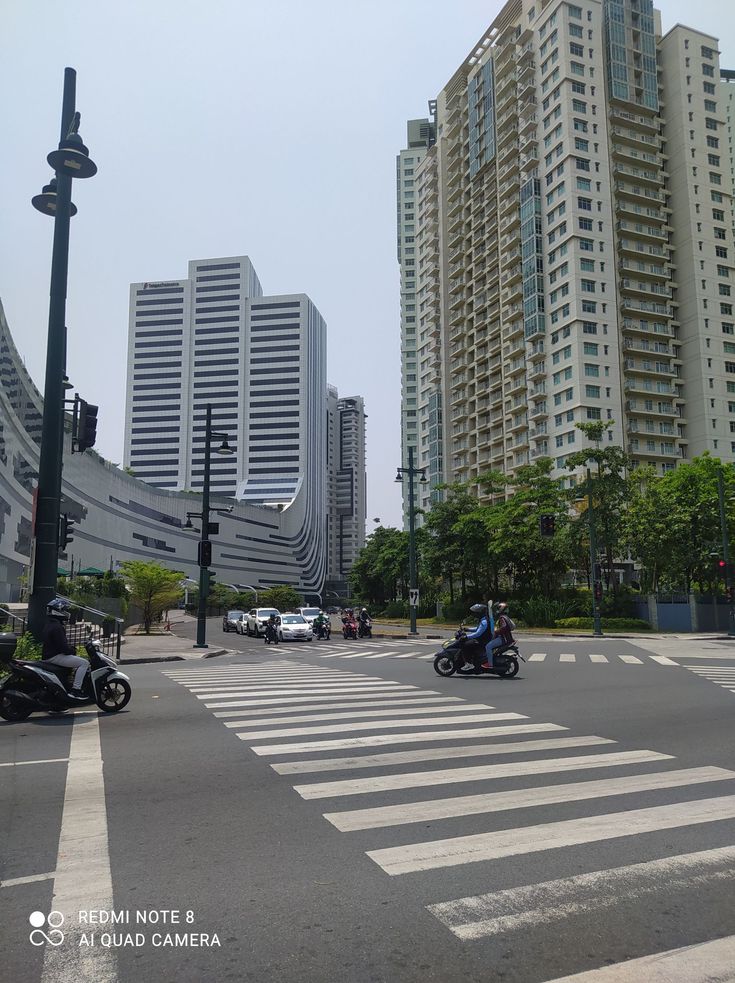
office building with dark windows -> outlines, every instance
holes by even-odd
[[[365,529],[367,509],[366,474],[366,414],[362,396],[340,397],[335,387],[329,385],[327,402],[328,412],[328,521],[327,588],[341,597],[350,595],[348,578],[356,558],[365,544]]]

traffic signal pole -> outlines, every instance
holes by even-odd
[[[194,648],[207,648],[206,635],[206,617],[209,588],[209,575],[208,566],[202,564],[207,559],[206,554],[207,548],[204,544],[209,541],[210,485],[211,428],[212,410],[211,404],[207,404],[205,422],[204,459],[204,467],[202,497],[201,531],[199,551],[199,591],[197,621],[197,640]]]
[[[722,542],[723,558],[725,562],[725,581],[728,604],[728,637],[735,637],[735,611],[733,605],[733,592],[732,573],[730,557],[729,540],[725,506],[724,481],[721,465],[718,471],[718,497]]]
[[[597,563],[597,550],[593,508],[591,471],[587,468],[588,519],[589,523],[590,574],[592,585],[593,621],[593,636],[602,636],[600,611],[597,594],[595,574]]]

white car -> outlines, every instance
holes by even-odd
[[[302,607],[297,609],[297,611],[308,623],[312,628],[314,619],[319,615],[320,609],[316,607]]]
[[[278,636],[280,641],[291,640],[305,640],[311,642],[313,639],[313,632],[312,627],[306,619],[300,614],[282,614],[278,630]]]
[[[271,615],[275,615],[277,619],[280,618],[280,613],[277,609],[271,608],[254,608],[249,611],[243,620],[244,623],[243,632],[250,636],[259,637],[265,633],[265,625]]]

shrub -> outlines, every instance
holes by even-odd
[[[651,631],[651,626],[647,621],[636,618],[611,618],[601,618],[601,625],[603,630],[624,631],[622,630]],[[554,628],[584,629],[593,630],[593,619],[589,617],[569,617],[556,620]]]
[[[27,632],[19,638],[15,649],[14,658],[30,661],[41,660],[42,647],[40,643],[36,642],[31,632]]]
[[[534,597],[521,602],[516,606],[511,606],[511,618],[516,614],[528,627],[553,627],[559,620],[570,619],[579,609],[579,603],[576,599],[560,600],[544,597]]]
[[[406,601],[396,600],[388,603],[381,615],[388,618],[405,618],[409,617],[409,606]]]

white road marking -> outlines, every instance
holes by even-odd
[[[590,654],[589,657],[590,661],[594,663],[608,663],[608,659],[605,655],[599,654]]]
[[[78,912],[88,910],[112,910],[113,903],[103,769],[99,728],[99,718],[96,714],[84,717],[75,716],[71,736],[67,776],[58,846],[53,896],[50,908],[63,913],[65,918],[63,947],[46,946],[41,981],[45,983],[76,983],[80,980],[93,980],[97,983],[113,983],[117,978],[117,963],[114,950],[78,946],[81,930],[78,921]]]
[[[354,676],[345,678],[334,677],[318,679],[300,680],[289,679],[250,681],[239,681],[227,682],[215,681],[197,682],[187,687],[192,693],[196,694],[208,689],[226,692],[235,689],[250,691],[269,687],[281,689],[288,687],[295,687],[303,690],[317,688],[334,688],[347,685],[394,682],[383,680],[379,677],[364,677]]]
[[[310,705],[301,704],[282,708],[284,713],[294,713],[310,711],[375,707],[411,706],[415,708],[422,708],[427,711],[433,708],[427,704],[463,703],[462,698],[458,697],[432,696],[413,696],[405,698],[392,699],[358,700],[351,702],[327,702]],[[268,708],[216,712],[212,715],[219,718],[253,717],[263,713]],[[278,705],[272,709],[279,709]],[[211,707],[217,707],[216,703]]]
[[[534,653],[529,656],[528,662],[542,662],[546,659],[547,655],[546,653]]]
[[[559,657],[559,662],[572,662],[572,663],[576,661],[576,655],[571,653],[561,653]]]
[[[296,687],[291,687],[248,690],[237,689],[230,691],[214,691],[195,695],[197,699],[204,700],[239,697],[243,698],[260,696],[299,695],[321,694],[322,696],[334,694],[338,695],[346,693],[369,693],[375,691],[387,691],[391,692],[410,691],[418,688],[412,685],[391,682],[365,684],[359,683],[334,686]]]
[[[415,655],[414,657],[419,660],[432,660],[435,658],[435,654],[430,654],[428,655]]]
[[[648,774],[474,795],[454,797],[324,814],[326,819],[342,832],[386,827],[462,816],[483,814],[612,796],[735,779],[735,772],[715,767],[704,767]]]
[[[260,740],[277,737],[305,736],[332,733],[346,733],[351,731],[370,730],[382,728],[396,728],[415,727],[442,724],[453,727],[460,723],[469,723],[499,720],[515,720],[528,719],[525,715],[511,712],[494,713],[486,712],[460,715],[444,720],[438,720],[434,717],[416,717],[410,720],[389,719],[376,721],[309,727],[284,728],[277,730],[261,730],[238,732],[237,736],[242,740]]]
[[[389,652],[382,652],[376,654],[366,655],[365,658],[368,659],[376,659],[390,657],[395,653]]]
[[[414,686],[400,686],[395,683],[391,683],[384,686],[357,687],[353,686],[347,689],[331,690],[318,689],[307,691],[294,689],[282,690],[284,696],[299,696],[305,698],[310,695],[319,696],[323,701],[329,696],[335,696],[340,700],[350,696],[388,696],[392,693],[396,693],[400,696],[411,696],[418,688]],[[256,693],[244,693],[235,691],[234,693],[204,693],[196,698],[200,700],[218,700],[217,704],[206,704],[220,708],[227,707],[251,706],[251,704],[225,698],[234,696],[246,699],[262,696],[278,696],[278,690],[260,690]]]
[[[44,759],[17,761],[13,762],[6,762],[0,763],[0,767],[12,767],[26,765],[33,765],[55,763],[61,763],[68,762],[69,758],[64,758]]]
[[[343,659],[351,659],[360,658],[364,657],[365,653],[363,652],[359,652],[354,654],[346,655],[342,656]]]
[[[368,856],[390,875],[395,875],[521,855],[589,843],[735,818],[735,796],[732,795],[574,819],[531,826],[490,831],[480,834],[412,844],[367,852]]]
[[[395,658],[400,659],[405,659],[418,657],[416,653],[404,653],[402,654],[398,654],[394,656]]]
[[[662,655],[653,655],[653,654],[648,657],[660,665],[668,666],[679,667],[679,664],[667,657]]]
[[[325,701],[333,694],[320,694],[322,695],[306,696],[274,697],[250,699],[222,702],[208,703],[204,704],[207,708],[238,707],[275,707],[282,706],[286,709],[299,709],[299,705]],[[372,691],[368,693],[346,693],[335,696],[335,700],[346,701],[359,701],[366,697],[374,698],[389,697],[393,696],[394,690]],[[402,692],[397,693],[397,697],[420,697],[424,694],[436,694],[437,691],[415,689],[408,693]],[[344,706],[360,704],[357,702],[345,702]]]
[[[492,737],[519,734],[569,730],[565,726],[549,723],[506,725],[463,729],[456,731],[430,731],[413,734],[397,734],[367,735],[355,738],[336,739],[257,746],[251,748],[256,755],[296,754],[396,744],[420,743],[441,740],[459,742],[480,737]]]
[[[512,778],[529,775],[550,774],[594,768],[610,767],[673,759],[672,755],[644,750],[607,752],[578,756],[476,766],[342,780],[294,786],[295,790],[305,799],[312,799],[438,785]]]
[[[55,872],[50,872],[15,878],[11,878],[0,880],[0,889],[5,888],[9,888],[51,879],[55,878]]]
[[[643,664],[642,660],[635,656],[623,654],[618,657],[626,664]]]
[[[487,744],[456,748],[439,747],[398,752],[389,752],[366,755],[271,764],[272,768],[279,774],[300,774],[312,772],[349,770],[395,765],[418,761],[441,760],[469,757],[510,754],[549,750],[559,750],[568,748],[614,744],[614,740],[593,736],[584,736],[522,741],[499,744]]]
[[[430,905],[426,908],[460,939],[471,940],[501,934],[515,929],[546,924],[578,914],[611,907],[622,902],[628,902],[660,891],[663,884],[672,893],[678,888],[703,884],[710,880],[735,877],[735,847],[730,847],[701,851],[623,866]]]
[[[224,725],[229,728],[255,727],[324,721],[353,720],[364,718],[374,718],[408,716],[431,712],[432,714],[461,713],[472,711],[487,711],[489,708],[481,704],[463,704],[460,700],[458,704],[447,706],[417,706],[383,709],[371,709],[367,710],[327,713],[308,713],[296,715],[265,717],[245,721],[239,720],[225,721]],[[385,726],[385,720],[376,720],[377,725]],[[310,711],[314,708],[304,708]]]
[[[735,935],[719,939],[656,953],[597,969],[556,979],[549,983],[639,983],[644,980],[648,983],[731,983],[735,978]]]

